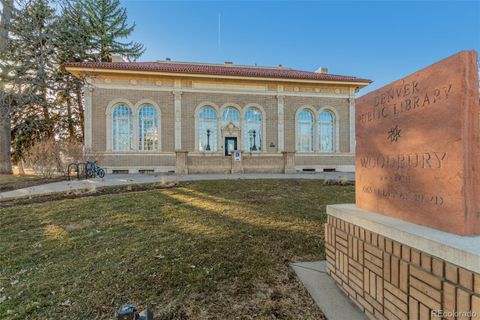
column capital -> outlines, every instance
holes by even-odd
[[[355,99],[355,97],[356,89],[354,88],[350,88],[349,93],[349,98],[351,99]]]
[[[179,90],[176,90],[172,91],[172,92],[175,97],[176,98],[182,97],[180,96],[184,93],[183,92]]]

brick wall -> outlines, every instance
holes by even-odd
[[[304,155],[296,154],[295,157],[295,165],[305,167],[311,166],[315,166],[319,164],[326,166],[331,165],[329,166],[344,165],[349,165],[354,166],[355,162],[355,154],[340,154],[318,155]]]
[[[196,107],[200,104],[207,101],[215,104],[221,106],[227,103],[234,103],[244,108],[247,104],[252,103],[260,105],[265,111],[266,138],[267,152],[275,152],[276,148],[270,149],[269,146],[272,141],[275,146],[278,144],[277,139],[278,135],[277,128],[277,102],[276,98],[271,96],[236,94],[224,94],[202,93],[186,93],[182,93],[182,148],[191,152],[195,150],[195,120],[194,116]]]
[[[325,226],[326,246],[326,256],[328,272],[344,292],[371,319],[420,320],[443,318],[432,314],[432,310],[442,310],[446,312],[465,311],[472,311],[477,313],[477,317],[460,316],[456,317],[444,317],[444,319],[480,319],[480,275],[407,246],[334,217],[329,216]]]
[[[231,169],[231,165],[232,159],[229,157],[220,156],[212,155],[214,156],[206,155],[200,155],[198,156],[188,156],[187,161],[188,172],[193,174],[198,173],[216,173],[223,174],[230,173]]]
[[[341,99],[337,98],[323,98],[299,97],[285,97],[285,150],[296,150],[295,141],[295,119],[297,110],[304,106],[310,106],[317,110],[317,111],[323,107],[329,107],[335,110],[339,117],[339,152],[349,152],[349,147],[350,139],[349,135],[350,131],[349,114],[349,101],[345,98]]]
[[[248,153],[243,155],[242,162],[242,166],[245,173],[283,173],[285,168],[284,167],[284,158],[282,154],[278,155],[271,155],[263,156],[249,155]]]
[[[115,167],[170,166],[176,161],[170,157],[175,150],[175,131],[174,96],[172,92],[175,78],[156,79],[145,77],[131,78],[124,75],[108,80],[101,78],[95,79],[95,83],[102,86],[94,88],[92,94],[92,153],[100,155],[106,153],[102,165],[111,169]],[[244,170],[248,172],[280,172],[283,167],[280,158],[268,158],[274,153],[281,155],[278,149],[278,103],[276,94],[232,93],[200,92],[183,91],[181,95],[181,149],[190,153],[195,152],[195,109],[201,103],[210,102],[220,106],[230,103],[238,105],[243,109],[249,104],[256,104],[261,106],[265,112],[264,159],[246,159]],[[154,101],[159,107],[161,112],[160,125],[160,152],[155,156],[142,157],[146,153],[130,152],[131,156],[119,154],[117,160],[115,154],[107,150],[107,106],[115,99],[125,99],[133,105],[145,98]],[[299,96],[286,96],[284,106],[284,151],[295,151],[295,114],[299,108],[308,105],[317,110],[327,106],[333,108],[339,116],[339,153],[331,156],[296,157],[299,166],[317,165],[318,169],[322,166],[354,166],[353,157],[340,153],[349,153],[349,123],[349,100],[344,97],[305,97],[300,94],[311,93],[346,94],[350,90],[342,86],[298,85],[285,86],[285,92],[293,93],[298,92]],[[223,167],[213,169],[217,164],[212,160],[208,166],[208,160],[214,158],[208,158],[201,165],[197,165],[199,171],[202,167],[207,171],[223,171]],[[265,82],[257,82],[269,90],[277,90],[277,83]],[[182,88],[187,89],[192,87],[192,80],[181,80]],[[223,140],[219,145],[218,157],[222,156]],[[239,84],[251,85],[251,81],[233,82]],[[232,84],[225,80],[218,80],[219,86],[225,83]],[[131,83],[135,80],[135,86]]]
[[[175,166],[175,154],[148,154],[140,156],[136,155],[130,155],[126,154],[118,155],[113,155],[104,155],[100,157],[101,164],[107,168],[122,167],[128,167],[134,165],[138,167],[170,167]]]
[[[174,152],[174,97],[172,93],[167,92],[140,90],[106,89],[100,88],[94,88],[92,95],[92,152],[102,152],[106,151],[106,110],[108,105],[112,100],[119,99],[125,99],[129,101],[134,105],[139,101],[145,99],[150,99],[156,102],[160,108],[161,112],[160,126],[161,128],[161,147],[163,152]]]

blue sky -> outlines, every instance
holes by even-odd
[[[225,1],[208,2],[123,0],[121,4],[127,8],[129,20],[136,23],[136,28],[130,39],[144,43],[147,49],[140,61],[154,61],[169,57],[173,60],[221,63],[229,61],[239,64],[274,66],[280,64],[297,69],[314,71],[322,66],[328,67],[330,73],[358,76],[375,80],[372,85],[362,90],[361,94],[380,87],[461,50],[480,48],[480,1],[338,1],[334,2],[320,1],[245,1],[241,2]]]

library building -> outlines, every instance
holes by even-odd
[[[358,91],[372,82],[368,79],[330,74],[325,67],[313,72],[296,70],[281,66],[267,67],[236,65],[230,62],[219,64],[176,62],[168,60],[155,62],[83,62],[66,64],[67,71],[85,80],[85,151],[110,173],[175,172],[179,174],[196,173],[287,173],[306,171],[355,171],[355,96]]]

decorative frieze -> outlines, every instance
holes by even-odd
[[[185,92],[208,93],[241,94],[261,95],[274,96],[278,94],[278,90],[271,90],[268,85],[257,84],[209,82],[194,81],[191,86],[181,88]],[[142,79],[100,78],[92,79],[92,85],[95,87],[116,90],[135,90],[158,91],[171,91],[177,88],[174,83],[181,80],[161,79],[163,80]],[[349,98],[349,88],[338,89],[322,87],[285,86],[283,93],[286,96],[340,98]]]
[[[192,88],[199,89],[206,89],[223,90],[246,91],[267,91],[267,87],[265,85],[243,84],[226,83],[216,82],[193,82],[192,84]]]

